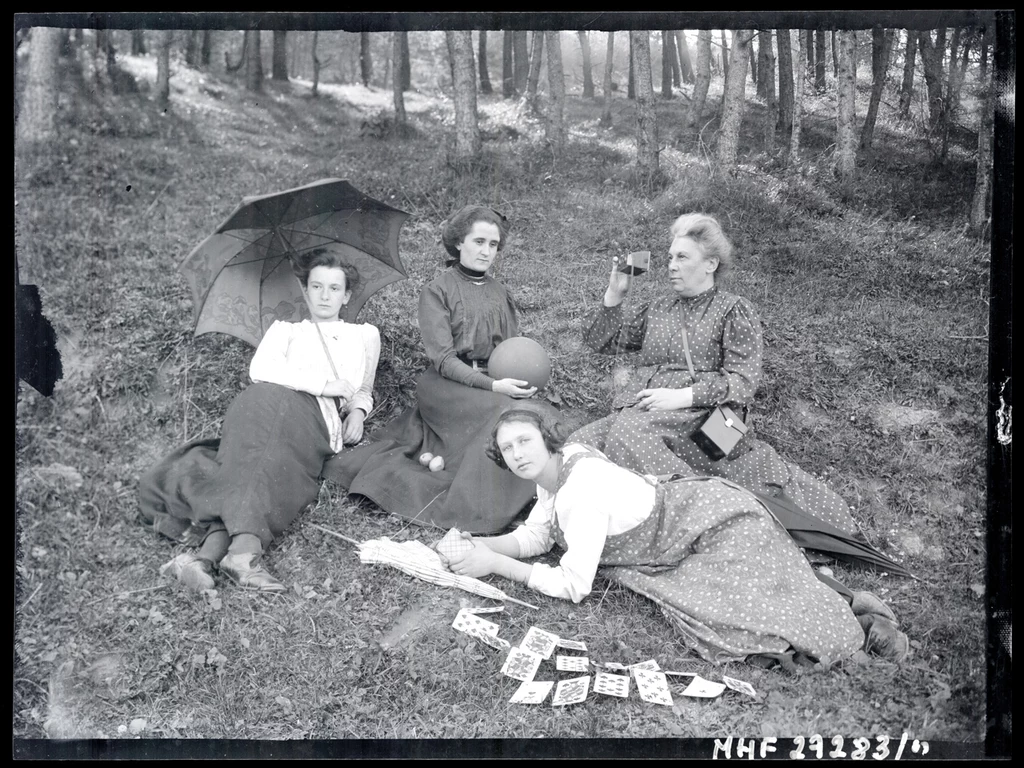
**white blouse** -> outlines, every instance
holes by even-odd
[[[556,567],[538,563],[532,565],[528,586],[550,596],[569,599],[578,604],[591,590],[607,537],[628,531],[646,520],[655,505],[656,491],[652,481],[600,458],[580,458],[556,495],[537,487],[538,500],[524,524],[512,532],[519,545],[521,558],[531,557],[550,551],[554,544],[553,526],[558,525],[564,536],[566,550]],[[563,460],[588,449],[578,444],[568,444],[562,448]]]
[[[350,324],[340,320],[315,324],[307,319],[297,323],[275,321],[264,335],[250,364],[250,377],[253,382],[272,383],[316,396],[329,433],[331,449],[336,453],[343,447],[342,420],[334,398],[321,396],[325,386],[336,377],[350,383],[356,391],[352,398],[343,405],[344,414],[358,407],[368,414],[373,408],[372,392],[381,346],[379,330],[371,324]],[[330,353],[331,361],[327,357],[317,324]]]

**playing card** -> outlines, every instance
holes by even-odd
[[[557,635],[540,629],[531,625],[519,647],[537,654],[545,659],[550,658],[559,639]]]
[[[570,640],[560,638],[556,643],[557,647],[569,650],[574,650],[583,652],[587,652],[587,647],[582,641]]]
[[[466,630],[466,634],[483,643],[495,649],[508,652],[511,648],[511,644],[507,641],[494,635],[491,635],[476,629]]]
[[[615,696],[624,698],[628,697],[630,681],[630,677],[626,675],[622,675],[603,672],[598,672],[595,678],[593,687],[595,692],[607,695]]]
[[[754,688],[748,683],[744,681],[726,676],[723,675],[723,681],[729,688],[743,693],[756,698],[757,694]]]
[[[556,669],[559,671],[586,672],[589,667],[589,659],[586,657],[556,655]]]
[[[602,666],[607,669],[626,671],[629,669],[627,666],[616,662],[606,662],[599,666]]]
[[[724,691],[726,686],[724,684],[706,680],[698,675],[695,675],[693,679],[687,687],[682,691],[683,695],[695,697],[713,698],[718,696]]]
[[[502,605],[497,606],[484,606],[465,607],[460,610],[473,614],[488,614],[492,613],[503,612],[506,608]]]
[[[510,703],[533,704],[540,704],[547,696],[554,684],[554,681],[528,681],[522,683],[510,700]]]
[[[552,702],[553,706],[567,705],[581,702],[586,699],[589,691],[590,679],[590,675],[558,682]]]
[[[463,538],[460,530],[452,528],[434,545],[434,549],[442,556],[446,563],[454,558],[463,556],[464,554],[473,549],[474,544],[470,541]]]
[[[496,636],[499,630],[499,626],[495,623],[483,619],[478,616],[463,609],[459,611],[452,625],[453,628],[459,631],[466,632],[470,630],[476,630],[492,636]]]
[[[540,664],[543,659],[538,655],[518,647],[512,647],[501,670],[502,674],[523,681],[531,681],[535,675]]]
[[[640,697],[646,702],[672,706],[673,701],[665,674],[660,671],[634,668],[631,670],[637,683],[637,687]]]
[[[629,670],[637,670],[658,671],[661,669],[656,660],[651,659],[637,664],[629,665]]]

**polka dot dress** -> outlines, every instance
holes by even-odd
[[[602,575],[655,601],[680,635],[683,643],[713,663],[744,659],[748,655],[801,653],[814,658],[845,658],[863,647],[863,631],[845,600],[818,580],[789,536],[748,493],[727,486],[714,478],[672,481],[658,486],[656,505],[647,519],[635,528],[607,538],[601,559]],[[590,451],[574,454],[562,467],[558,487],[572,482],[572,469],[580,458],[603,456]],[[558,545],[566,546],[557,527],[553,532]],[[601,488],[589,488],[588,493],[601,494]]]
[[[809,514],[849,533],[860,532],[844,499],[794,464],[783,460],[771,446],[756,440],[749,431],[732,459],[711,461],[689,437],[712,407],[723,403],[740,412],[752,403],[761,375],[763,344],[760,322],[749,301],[714,287],[699,296],[668,298],[645,304],[627,318],[620,307],[601,307],[583,336],[586,343],[598,352],[611,354],[639,350],[640,375],[636,389],[662,387],[675,388],[693,387],[694,408],[675,411],[645,411],[628,406],[575,432],[569,439],[596,447],[618,465],[646,474],[663,475],[678,473],[721,476],[749,489],[772,495],[783,493]],[[689,348],[696,376],[691,378],[686,362],[681,328],[687,327]]]

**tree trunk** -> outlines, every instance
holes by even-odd
[[[723,76],[726,82],[728,81],[730,64],[730,53],[727,41],[725,30],[721,30],[722,63]]]
[[[583,98],[594,98],[595,94],[592,73],[592,63],[591,50],[587,31],[579,31],[578,35],[580,43],[582,55],[583,77]]]
[[[318,31],[314,30],[312,39],[311,52],[313,73],[312,82],[312,87],[311,92],[314,97],[318,96],[318,86],[321,67],[321,62],[317,54]]]
[[[678,54],[681,73],[681,80],[686,83],[693,84],[695,80],[691,59],[684,30],[675,30],[676,41],[675,41]]]
[[[510,99],[516,95],[515,90],[513,39],[513,31],[504,31],[503,36],[503,51],[502,60],[503,64],[502,73],[502,92],[503,98]]]
[[[806,68],[804,64],[802,51],[803,47],[801,38],[805,33],[799,30],[795,30],[791,33],[786,34],[791,37],[792,53],[794,64],[793,117],[792,131],[790,139],[789,158],[790,162],[797,162],[799,158],[799,151],[801,132],[801,117]]]
[[[944,102],[944,118],[942,128],[942,142],[940,155],[943,160],[947,157],[950,128],[956,116],[956,111],[959,103],[960,85],[960,69],[957,64],[958,48],[962,33],[960,28],[955,28],[950,47],[950,58],[947,77],[946,94]],[[970,38],[964,40],[963,51],[965,63],[970,49]]]
[[[804,39],[806,51],[807,73],[807,78],[813,78],[815,70],[815,59],[814,36],[813,30],[806,30],[806,36],[801,35]]]
[[[283,30],[273,30],[272,67],[272,80],[288,81],[287,56],[287,31]]]
[[[628,67],[627,90],[627,97],[630,101],[635,99],[635,67],[634,62],[633,39],[632,34],[628,35],[629,47],[629,60]]]
[[[243,67],[247,60],[246,55],[246,51],[249,44],[249,34],[244,32],[243,36],[242,49],[239,55],[237,62],[232,63],[230,59],[230,51],[224,50],[225,71],[230,74],[237,71]]]
[[[840,178],[845,181],[852,179],[855,170],[856,152],[855,109],[856,84],[853,69],[853,35],[851,31],[842,30],[837,33],[837,43],[839,47],[839,55],[840,71],[837,86],[837,108],[836,171]]]
[[[529,56],[528,35],[527,31],[514,31],[513,36],[514,84],[516,95],[524,93],[528,85],[529,65],[530,67]]]
[[[723,116],[718,148],[718,160],[723,167],[732,167],[736,161],[739,133],[744,109],[746,73],[752,38],[755,33],[751,30],[736,30],[733,35],[733,48],[728,68],[729,74],[726,80],[723,98]]]
[[[144,30],[133,30],[131,40],[132,40],[131,47],[132,56],[146,55],[147,52],[145,43]]]
[[[262,92],[263,74],[260,38],[260,30],[246,30],[245,35],[245,41],[243,45],[245,57],[245,81],[247,90],[254,92]]]
[[[209,67],[211,60],[212,41],[211,38],[211,30],[203,30],[201,34],[200,57],[200,66],[204,68]]]
[[[697,41],[697,54],[694,89],[686,120],[687,129],[696,125],[704,108],[709,87],[711,75],[710,71],[712,34],[711,30],[699,30]]]
[[[979,76],[979,83],[983,90],[979,105],[978,154],[976,168],[976,178],[969,219],[970,230],[974,236],[983,236],[988,229],[991,217],[990,213],[989,196],[991,185],[995,88],[987,70],[987,52],[990,30],[986,30],[981,43],[982,49],[982,64]]]
[[[545,122],[546,138],[551,145],[555,153],[559,154],[565,145],[566,137],[564,118],[565,96],[565,89],[560,42],[560,33],[556,31],[549,31],[544,33],[546,37],[548,78],[551,97],[547,118]]]
[[[534,31],[532,42],[532,51],[530,69],[527,88],[527,100],[531,108],[536,112],[537,104],[537,98],[542,62],[544,33],[540,31]]]
[[[612,80],[614,57],[614,31],[607,31],[606,55],[603,80],[603,109],[600,121],[601,126],[608,127],[612,125],[611,106]]]
[[[408,31],[400,31],[401,58],[399,70],[400,83],[403,93],[411,89],[411,59],[409,46]]]
[[[681,87],[683,83],[681,75],[681,68],[676,43],[676,31],[667,31],[667,38],[663,44],[668,47],[670,52],[669,59],[669,63],[671,70],[673,87]]]
[[[190,67],[195,68],[198,62],[198,30],[184,32],[186,38],[185,43],[185,64]]]
[[[158,42],[156,83],[157,87],[157,103],[164,108],[168,106],[170,98],[170,52],[173,36],[173,30],[162,30],[159,34]]]
[[[766,72],[768,65],[768,57],[773,56],[771,44],[771,34],[769,30],[763,29],[757,33],[758,46],[757,65],[758,77],[756,81],[756,93],[759,98],[766,99],[768,91],[768,79]]]
[[[831,29],[830,37],[833,68],[833,75],[834,79],[838,78],[839,64],[838,57],[838,53],[836,45],[836,31]]]
[[[907,29],[906,36],[905,56],[898,111],[898,116],[903,119],[909,118],[912,101],[916,58],[916,34]]]
[[[930,31],[921,31],[918,35],[918,44],[924,70],[929,106],[929,128],[934,129],[939,128],[943,119],[942,70],[942,59],[944,48],[944,34],[942,38],[942,48],[932,43]]]
[[[661,31],[662,46],[661,69],[661,94],[663,99],[670,99],[673,97],[672,85],[672,64],[675,57],[675,53],[671,42],[673,38],[672,33],[668,31]]]
[[[647,30],[630,31],[634,61],[636,104],[636,126],[637,174],[639,179],[648,180],[659,171],[659,154],[657,122],[654,101],[651,66],[649,36]]]
[[[825,30],[820,29],[815,31],[815,90],[820,93],[825,90],[826,82],[826,53]]]
[[[370,36],[368,32],[360,32],[359,67],[360,75],[360,79],[364,87],[370,87],[373,67]]]
[[[778,77],[779,117],[778,126],[781,132],[787,151],[789,144],[793,122],[794,100],[793,61],[790,35],[788,30],[778,29],[776,33],[776,40],[778,52]]]
[[[872,74],[873,82],[871,95],[867,112],[861,133],[860,142],[860,147],[862,151],[870,148],[878,109],[886,80],[892,48],[894,33],[891,29],[884,30],[876,27],[872,31]]]
[[[765,150],[769,155],[774,153],[776,142],[775,142],[779,111],[779,105],[776,90],[775,58],[772,46],[772,37],[771,30],[765,29],[760,32],[759,56],[764,52],[758,67],[765,93],[764,94],[766,109],[764,128],[765,136]]]
[[[455,144],[455,163],[460,166],[470,162],[478,157],[482,146],[477,116],[477,101],[472,39],[471,31],[463,30],[445,32],[450,53],[453,76],[456,139]]]
[[[17,137],[20,144],[44,146],[53,142],[57,135],[58,82],[59,66],[58,58],[61,47],[62,29],[49,27],[33,27],[29,41],[29,58],[24,87],[18,104],[17,125]]]
[[[760,95],[760,90],[758,87],[758,58],[756,50],[755,52],[753,41],[751,42],[751,52],[748,58],[749,58],[751,75],[751,81],[755,88],[755,94]],[[757,35],[755,31],[755,39],[757,39]]]
[[[479,34],[478,49],[478,58],[479,82],[480,92],[484,94],[491,94],[493,90],[490,80],[488,71],[487,52],[487,30],[480,30]]]
[[[397,74],[392,79],[393,101],[395,109],[395,116],[396,128],[399,136],[403,135],[407,122],[407,116],[404,101],[401,72],[402,56],[403,55],[401,38],[402,32],[396,31],[392,33],[393,60],[393,71]]]

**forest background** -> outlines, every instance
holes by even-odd
[[[988,678],[1001,662],[999,636],[985,629],[1009,599],[989,580],[1002,567],[985,553],[1009,548],[988,472],[999,445],[999,374],[1010,335],[990,338],[1009,284],[991,276],[1003,241],[992,215],[1012,188],[1012,151],[992,139],[1012,130],[1013,14],[904,12],[881,15],[700,15],[338,14],[333,25],[298,13],[261,16],[252,26],[232,15],[16,16],[15,241],[20,284],[35,284],[58,339],[64,375],[49,398],[22,383],[16,395],[14,736],[28,750],[124,749],[121,739],[159,750],[179,739],[300,740],[461,739],[468,750],[502,739],[587,739],[556,744],[577,754],[592,740],[823,735],[913,737],[953,754],[997,753],[1009,726],[1008,693]],[[753,423],[764,439],[848,498],[871,541],[919,575],[916,582],[831,564],[838,577],[887,599],[912,640],[907,664],[842,665],[787,674],[735,664],[718,670],[686,654],[652,604],[605,581],[577,607],[511,588],[541,610],[508,609],[500,622],[513,641],[532,624],[586,640],[594,655],[747,679],[758,698],[676,699],[675,707],[592,699],[576,708],[516,707],[496,654],[449,629],[464,596],[358,562],[353,550],[305,522],[363,539],[384,535],[432,542],[439,536],[352,503],[331,485],[270,557],[293,591],[278,601],[230,590],[195,597],[160,579],[156,571],[173,550],[137,525],[138,474],[185,439],[216,435],[226,406],[245,383],[251,347],[229,336],[192,334],[192,299],[175,266],[247,195],[268,193],[334,175],[411,214],[399,246],[411,278],[383,289],[362,310],[385,340],[370,434],[411,402],[415,377],[427,365],[408,306],[441,267],[438,224],[456,206],[478,200],[501,208],[513,225],[497,271],[522,308],[524,332],[544,343],[556,365],[546,396],[573,426],[608,412],[611,362],[586,352],[579,326],[601,296],[609,257],[644,247],[663,254],[672,218],[693,209],[720,216],[741,257],[731,289],[753,300],[763,317],[768,354]],[[634,302],[667,292],[656,271],[635,287]]]

